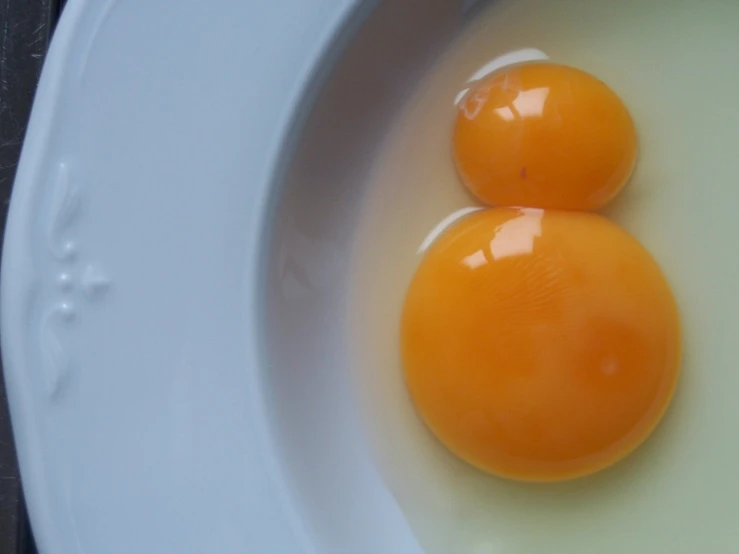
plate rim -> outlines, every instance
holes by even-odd
[[[29,235],[29,221],[34,211],[34,198],[43,181],[53,133],[59,124],[60,90],[66,81],[74,49],[82,33],[92,43],[97,32],[118,1],[69,0],[59,21],[40,76],[26,133],[9,206],[0,267],[0,340],[11,422],[29,515],[39,551],[53,553],[63,551],[56,539],[61,531],[46,500],[49,490],[44,457],[44,442],[38,433],[38,391],[26,386],[24,373],[31,371],[25,351],[29,339],[25,327],[19,323],[27,318],[30,299],[40,285],[33,269],[34,244]],[[274,147],[269,154],[264,178],[254,181],[259,218],[249,225],[258,229],[259,245],[255,251],[255,264],[268,256],[267,239],[272,230],[269,214],[275,211],[282,193],[287,162],[294,153],[311,106],[342,51],[364,19],[381,0],[333,0],[332,19],[316,42],[315,53],[291,90],[289,105],[280,119]],[[265,456],[271,485],[283,508],[284,515],[305,552],[317,552],[307,530],[304,526],[283,480],[279,476],[283,470],[275,453],[262,406],[258,405],[251,413],[258,415],[256,425],[261,436],[260,447]],[[249,314],[247,326],[254,337],[258,337],[263,272],[259,272],[247,291],[256,301],[254,313]],[[256,351],[254,368],[249,372],[259,377],[265,351],[260,347]],[[93,11],[97,12],[96,23],[91,29],[82,21]],[[252,394],[247,401],[261,400],[258,394]]]

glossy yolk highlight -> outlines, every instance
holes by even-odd
[[[460,103],[454,127],[453,148],[455,163],[464,183],[482,202],[494,206],[523,206],[575,210],[596,210],[614,198],[626,183],[634,167],[637,153],[637,139],[633,122],[624,104],[607,85],[587,73],[571,67],[547,63],[532,63],[500,70],[477,84]]]
[[[567,479],[598,471],[628,454],[648,436],[666,409],[677,382],[680,358],[680,333],[677,307],[665,278],[648,252],[632,236],[600,216],[584,213],[501,208],[479,212],[459,222],[438,239],[426,253],[408,289],[401,322],[401,348],[406,381],[418,412],[438,438],[460,457],[488,472],[521,480],[550,481]]]

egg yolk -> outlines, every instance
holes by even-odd
[[[471,89],[460,103],[453,131],[453,154],[458,171],[469,190],[481,201],[491,206],[522,206],[574,210],[596,210],[613,199],[626,183],[634,167],[637,153],[637,140],[633,121],[621,100],[606,84],[587,73],[571,67],[549,63],[531,63],[503,69],[484,79]]]
[[[406,382],[418,413],[437,437],[458,456],[487,472],[527,481],[557,481],[593,473],[623,458],[647,437],[666,410],[679,376],[680,336],[678,309],[662,271],[644,247],[619,227],[596,214],[521,208],[499,208],[474,213],[447,230],[427,251],[408,288],[401,321],[401,350]]]

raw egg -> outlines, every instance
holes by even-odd
[[[657,263],[636,239],[606,219],[592,213],[519,208],[501,208],[480,211],[461,220],[439,237],[425,253],[407,291],[401,321],[401,352],[407,386],[419,414],[436,436],[458,456],[487,472],[520,480],[557,481],[593,473],[623,458],[648,436],[666,410],[678,380],[681,346],[678,311],[673,295]]]
[[[521,206],[573,210],[597,210],[614,198],[630,178],[637,156],[637,138],[633,122],[623,102],[606,84],[586,72],[571,67],[549,63],[528,63],[499,70],[473,86],[460,103],[453,131],[453,153],[457,169],[467,187],[481,201],[492,206]]]

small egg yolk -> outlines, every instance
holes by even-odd
[[[637,139],[633,121],[621,100],[606,84],[587,73],[571,67],[549,63],[531,63],[506,68],[494,73],[471,88],[459,105],[453,132],[453,150],[456,166],[464,183],[479,200],[491,206],[522,206],[574,210],[597,210],[613,199],[629,179],[636,161]]]
[[[453,452],[476,467],[497,475],[526,481],[557,481],[593,473],[625,457],[651,433],[668,406],[678,379],[681,345],[678,310],[673,295],[657,263],[637,240],[604,218],[594,214],[523,208],[501,208],[482,211],[466,217],[448,230],[426,251],[407,291],[401,322],[401,350],[406,382],[417,410],[432,432]]]

